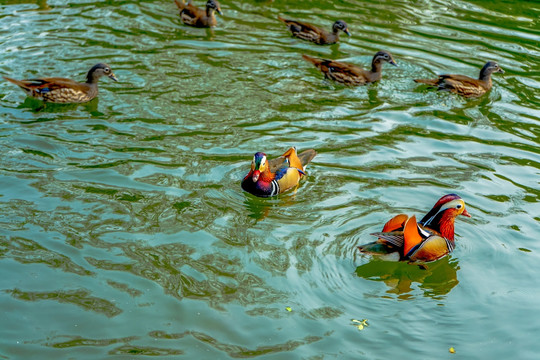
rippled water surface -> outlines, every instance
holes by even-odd
[[[173,0],[120,1],[8,0],[0,1],[0,74],[14,77],[61,76],[82,80],[93,63],[109,62],[120,81],[101,80],[99,98],[82,105],[52,105],[29,99],[15,85],[0,81],[0,359],[184,358],[189,359],[259,358],[264,359],[535,359],[540,351],[540,290],[538,278],[540,259],[540,4],[536,1],[261,1],[221,1],[224,14],[213,31],[182,26]],[[453,254],[422,269],[411,264],[385,262],[358,254],[356,246],[369,240],[391,216],[402,212],[423,216],[442,194],[458,192],[473,217],[456,219],[457,245]],[[276,158],[290,146],[319,151],[297,192],[262,200],[241,192],[240,183],[256,150]],[[377,49],[390,50],[400,67],[384,66],[381,83],[352,89],[326,82],[318,71],[300,58],[302,54],[340,59],[366,66]],[[494,75],[492,92],[472,101],[420,87],[411,80],[448,72],[476,76],[486,60],[496,60],[507,73]],[[331,46],[319,46],[292,38],[277,18],[278,14],[329,27],[336,18],[346,20],[353,36]],[[353,320],[368,319],[362,331]]]

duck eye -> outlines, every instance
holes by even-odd
[[[462,208],[462,206],[463,205],[459,204],[455,207],[458,209]]]

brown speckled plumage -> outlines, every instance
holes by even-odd
[[[322,72],[326,78],[347,85],[355,86],[364,85],[380,80],[382,76],[382,63],[387,62],[395,66],[397,66],[390,53],[383,51],[379,51],[373,57],[371,70],[365,70],[353,64],[340,62],[332,60],[316,58],[305,55],[301,55],[305,60],[310,62]]]
[[[2,77],[6,80],[15,84],[21,88],[27,95],[46,102],[57,103],[81,103],[90,101],[98,95],[98,85],[99,79],[103,76],[107,76],[116,82],[117,80],[109,65],[102,63],[98,63],[91,68],[87,74],[86,82],[82,83],[70,79],[57,77],[49,78],[42,78],[18,80],[7,77]]]
[[[278,15],[278,19],[286,24],[292,35],[300,39],[313,42],[320,45],[333,44],[339,41],[339,31],[343,31],[349,36],[351,36],[346,23],[341,20],[337,20],[332,27],[332,32],[329,32],[311,24],[293,20],[285,19]]]
[[[441,75],[435,79],[414,79],[415,82],[429,85],[435,87],[439,90],[452,92],[467,97],[477,97],[481,96],[490,90],[492,86],[491,74],[495,72],[505,73],[495,61],[488,61],[481,70],[478,79],[475,79],[467,76],[450,74],[451,75]]]
[[[208,0],[204,9],[199,8],[192,4],[190,0],[186,3],[182,0],[175,0],[175,2],[180,11],[180,17],[183,23],[190,26],[198,27],[202,28],[207,27],[215,27],[217,24],[217,20],[215,16],[215,11],[222,15],[222,13],[219,2],[215,0]]]

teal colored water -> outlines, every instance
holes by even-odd
[[[0,9],[0,74],[19,78],[61,76],[82,80],[92,64],[109,62],[120,81],[101,80],[99,98],[82,105],[51,105],[32,100],[11,83],[0,81],[0,359],[131,359],[135,358],[192,359],[536,359],[540,350],[540,290],[538,278],[540,259],[540,4],[535,1],[301,1],[222,1],[223,16],[213,31],[182,26],[173,0],[119,1],[3,0]],[[422,268],[408,264],[383,262],[358,253],[356,246],[373,240],[370,235],[398,212],[423,216],[442,195],[455,192],[463,198],[472,217],[456,220],[456,248],[452,255]],[[270,158],[280,156],[290,145],[318,150],[298,191],[263,200],[241,192],[240,183],[256,150],[266,152]],[[390,50],[400,67],[385,66],[381,82],[365,87],[349,88],[329,83],[300,54],[340,59],[367,67],[375,51]],[[451,94],[431,91],[411,81],[447,72],[476,76],[486,60],[496,60],[507,73],[494,75],[492,92],[479,99],[467,100]],[[337,19],[346,20],[353,36],[331,46],[318,46],[292,38],[277,18],[278,14],[328,27]],[[359,331],[353,319],[369,324]]]

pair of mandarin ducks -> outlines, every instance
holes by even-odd
[[[310,62],[322,72],[325,78],[346,85],[355,86],[368,84],[380,80],[382,76],[381,71],[383,62],[387,62],[395,66],[397,66],[390,53],[383,51],[379,51],[374,56],[372,60],[371,70],[365,70],[353,64],[311,57],[307,55],[301,55],[304,59]],[[505,72],[495,61],[488,61],[480,71],[479,78],[475,79],[464,75],[450,74],[439,75],[436,79],[414,79],[415,82],[429,85],[429,86],[438,90],[451,92],[467,98],[474,98],[482,96],[490,90],[492,86],[492,82],[491,75],[496,72],[501,73]]]
[[[457,216],[461,215],[471,217],[465,207],[465,203],[457,194],[449,194],[440,198],[429,212],[418,223],[414,215],[410,217],[404,214],[400,214],[394,217],[385,224],[381,232],[373,233],[379,239],[375,241],[358,247],[360,252],[375,255],[379,255],[387,259],[414,262],[428,262],[437,260],[452,252],[455,246],[454,237],[454,223]],[[259,152],[255,153],[250,170],[241,183],[242,189],[254,195],[261,197],[269,197],[277,195],[298,185],[301,178],[306,175],[305,169],[307,165],[317,154],[315,150],[309,149],[297,155],[296,148],[291,147],[282,156],[268,161],[266,154]]]

